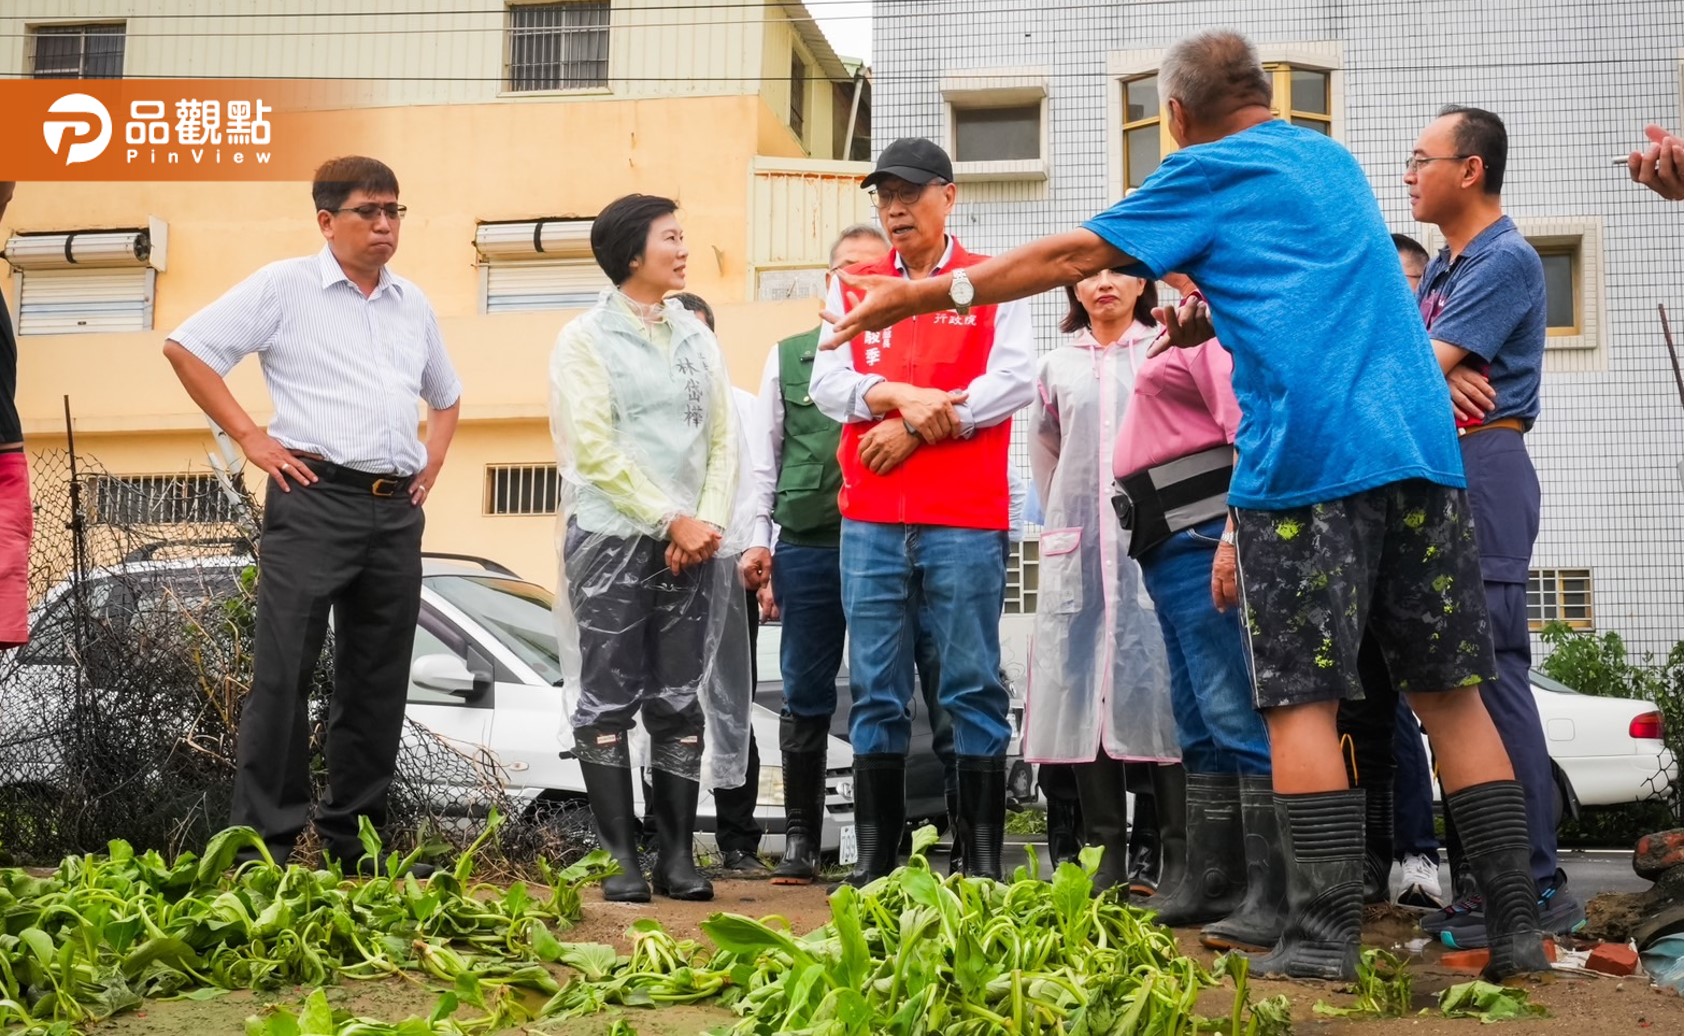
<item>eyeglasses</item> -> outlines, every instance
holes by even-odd
[[[1461,161],[1474,156],[1458,154],[1460,155],[1411,157],[1406,160],[1404,165],[1406,173],[1415,173],[1424,165],[1434,162],[1450,160]]]
[[[407,207],[397,203],[378,204],[372,203],[366,203],[355,207],[344,207],[332,210],[334,214],[345,213],[353,213],[365,221],[373,222],[379,214],[383,214],[393,221],[401,221],[407,213]]]
[[[916,203],[927,188],[934,186],[944,186],[947,181],[935,180],[924,184],[910,185],[898,188],[881,186],[872,188],[869,192],[870,199],[875,206],[881,209],[886,208],[897,201],[904,205],[910,206]]]

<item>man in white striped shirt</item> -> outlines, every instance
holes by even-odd
[[[253,826],[283,861],[311,816],[306,694],[332,609],[336,636],[335,683],[327,733],[328,792],[315,817],[326,850],[352,870],[373,872],[378,862],[364,856],[358,837],[359,815],[381,826],[399,746],[420,597],[423,505],[442,465],[460,413],[460,388],[428,299],[417,286],[385,269],[396,250],[403,213],[395,174],[377,159],[349,157],[330,160],[317,170],[313,190],[317,221],[326,243],[317,255],[269,263],[182,324],[167,340],[164,352],[194,402],[239,443],[247,458],[269,475],[258,582],[253,684],[241,714],[231,823]],[[276,411],[269,429],[261,428],[237,402],[222,379],[239,361],[256,352]],[[417,436],[417,398],[429,405],[426,443]]]

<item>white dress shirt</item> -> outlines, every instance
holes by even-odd
[[[996,306],[995,337],[984,372],[968,384],[968,401],[954,406],[961,423],[961,438],[969,438],[978,427],[993,427],[1033,401],[1037,351],[1027,300],[1017,300]],[[864,398],[872,387],[887,380],[881,375],[860,373],[853,365],[852,343],[846,343],[833,350],[816,353],[810,389],[815,404],[832,419],[847,423],[879,420]],[[843,313],[841,280],[833,279],[827,298],[828,312]],[[946,248],[931,276],[944,272],[951,261],[956,240],[949,235]],[[907,272],[898,251],[893,260],[898,273],[905,278]],[[821,342],[831,335],[831,324],[821,325]]]
[[[766,506],[764,521],[767,528],[763,535],[763,492],[761,483],[766,471],[771,470],[775,489],[777,460],[765,456],[770,448],[760,409],[761,401],[757,395],[733,385],[733,398],[741,436],[738,497],[734,513],[734,527],[752,529],[749,547],[771,547],[770,505]]]
[[[775,538],[774,512],[778,477],[781,464],[784,420],[779,348],[774,344],[764,364],[754,408],[753,425],[744,423],[751,435],[752,471],[747,485],[754,510],[752,546],[771,548]]]
[[[315,256],[282,260],[264,266],[188,319],[168,336],[223,377],[247,355],[256,352],[276,412],[267,432],[288,449],[318,454],[333,463],[369,473],[418,474],[427,464],[426,450],[418,436],[418,397],[435,409],[448,409],[458,401],[461,390],[428,298],[417,286],[383,268],[375,291],[365,298],[326,246]]]

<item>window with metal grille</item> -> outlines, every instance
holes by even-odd
[[[1026,539],[1018,543],[1012,544],[1006,574],[1005,614],[1031,614],[1035,613],[1039,588],[1039,541]]]
[[[1575,629],[1594,629],[1592,574],[1589,569],[1543,569],[1530,571],[1527,589],[1527,610],[1530,629],[1537,630],[1551,622],[1561,622]]]
[[[122,525],[210,524],[236,521],[236,503],[229,498],[214,475],[204,474],[158,475],[101,475],[90,478],[84,500],[92,507],[92,520],[95,524]]]
[[[568,0],[557,3],[514,3],[508,7],[508,69],[507,88],[510,92],[602,88],[608,86],[610,3],[585,0]]]
[[[556,464],[526,464],[522,465],[488,465],[486,469],[486,489],[484,513],[492,516],[551,515],[557,510],[559,493],[559,476]]]
[[[792,131],[799,140],[804,140],[805,113],[807,105],[807,68],[799,53],[792,53],[790,79],[790,110],[789,125]]]
[[[126,30],[125,24],[111,24],[39,26],[30,31],[33,48],[32,73],[35,78],[122,78]]]

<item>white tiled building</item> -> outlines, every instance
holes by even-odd
[[[1154,74],[1164,49],[1180,36],[1206,27],[1234,27],[1248,34],[1276,75],[1277,103],[1294,121],[1330,132],[1352,150],[1368,173],[1390,227],[1438,249],[1432,228],[1414,222],[1400,176],[1418,131],[1448,102],[1490,108],[1506,119],[1511,141],[1504,195],[1507,210],[1543,254],[1553,298],[1543,415],[1528,440],[1543,483],[1544,512],[1530,600],[1536,615],[1621,633],[1631,647],[1664,653],[1679,636],[1685,611],[1682,536],[1682,406],[1657,307],[1664,304],[1679,342],[1685,343],[1680,226],[1685,209],[1637,187],[1612,162],[1641,142],[1645,122],[1681,126],[1682,12],[1678,2],[1475,2],[1368,0],[1362,3],[1172,0],[1067,4],[1053,0],[968,0],[964,4],[891,0],[874,4],[874,152],[898,136],[924,135],[943,143],[955,158],[961,199],[950,227],[974,251],[993,252],[1079,223],[1138,183],[1174,143],[1163,129]],[[1035,302],[1042,349],[1056,348],[1065,299],[1054,292]],[[1033,546],[1018,572],[1023,590],[1034,588]],[[1034,607],[1028,594],[1014,608]]]

